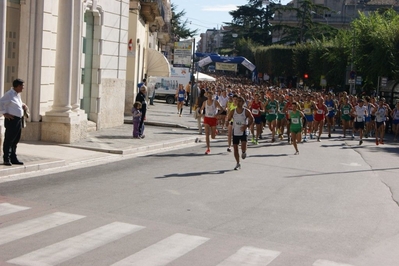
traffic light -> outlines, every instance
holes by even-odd
[[[309,76],[306,72],[304,75],[304,79],[308,79],[309,77]]]

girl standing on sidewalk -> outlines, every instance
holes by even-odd
[[[133,123],[133,138],[140,138],[139,133],[140,122],[141,120],[142,114],[140,110],[142,106],[143,105],[139,102],[135,102],[132,109]]]

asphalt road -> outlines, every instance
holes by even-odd
[[[300,144],[300,156],[295,156],[293,147],[285,143],[250,145],[248,155],[239,171],[234,171],[235,162],[232,154],[227,152],[225,142],[220,140],[212,143],[212,154],[204,155],[204,144],[158,154],[151,154],[98,166],[8,182],[0,184],[0,265],[113,265],[234,266],[238,265],[259,266],[288,266],[292,265],[337,266],[351,265],[364,266],[399,266],[399,209],[396,196],[399,188],[398,146],[388,145],[376,147],[366,141],[363,147],[357,147],[357,141],[327,140]]]

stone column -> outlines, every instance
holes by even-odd
[[[48,111],[43,117],[42,130],[42,140],[61,143],[72,143],[87,136],[87,120],[78,113],[72,111],[72,102],[77,102],[72,96],[73,87],[76,91],[76,84],[72,83],[72,77],[79,71],[75,68],[73,57],[74,40],[78,37],[74,35],[74,10],[75,0],[71,1],[59,0],[58,5],[57,37],[56,50],[55,69],[54,96],[52,110]]]
[[[5,63],[6,38],[6,31],[7,0],[0,0],[0,97],[2,97],[4,93]],[[2,154],[2,148],[4,136],[4,118],[2,115],[0,118],[0,154]]]
[[[72,87],[71,96],[72,111],[78,112],[82,111],[84,114],[84,110],[80,110],[80,98],[81,82],[82,68],[81,64],[82,48],[82,29],[83,23],[82,25],[83,5],[82,0],[74,0],[74,18],[73,37],[74,35],[73,44],[73,69],[75,69],[72,78]]]
[[[4,83],[5,73],[5,60],[6,40],[6,24],[7,18],[6,20],[7,8],[7,0],[0,0],[0,89],[1,87],[0,93],[0,97],[2,97],[4,93],[3,87]]]
[[[73,60],[72,56],[73,46],[73,35],[74,1],[61,1],[58,2],[57,42],[55,67],[54,98],[52,110],[46,113],[46,116],[68,116],[68,113],[71,112],[71,104],[72,66]]]

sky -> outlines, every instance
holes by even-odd
[[[229,14],[229,11],[235,10],[239,6],[248,4],[248,0],[171,0],[171,3],[177,6],[177,11],[179,12],[185,10],[186,14],[184,18],[188,20],[189,24],[189,28],[193,30],[198,28],[198,35],[194,38],[199,39],[200,33],[204,33],[208,29],[218,28],[226,22],[231,22],[232,18]],[[281,0],[281,3],[284,5],[292,0]]]

